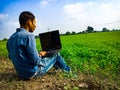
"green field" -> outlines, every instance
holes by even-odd
[[[63,57],[67,63],[71,66],[72,70],[72,72],[77,74],[78,75],[81,73],[89,75],[94,75],[98,77],[98,78],[110,80],[107,82],[113,82],[116,86],[120,88],[120,31],[116,31],[112,32],[112,31],[110,32],[102,32],[83,34],[69,35],[65,36],[61,36],[61,38],[62,48],[60,52]],[[1,41],[0,44],[0,73],[3,73],[3,68],[5,64],[5,62],[9,62],[7,55],[8,55],[5,45],[6,43],[6,41]],[[41,48],[39,39],[36,39],[38,52]],[[2,60],[6,59],[5,60],[5,61]],[[12,66],[10,67],[9,65],[10,69]],[[1,64],[2,61],[2,66]]]
[[[73,72],[81,72],[93,74],[96,73],[100,73],[106,75],[107,75],[107,77],[111,76],[116,77],[116,75],[120,74],[120,31],[116,31],[118,32],[105,32],[85,34],[71,35],[65,36],[61,36],[62,48],[61,53],[62,55],[65,59],[70,65],[73,69]],[[37,40],[37,48],[39,51],[40,47],[40,42],[38,38]]]

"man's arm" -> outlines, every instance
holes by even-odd
[[[41,56],[40,58],[37,50],[36,47],[36,41],[33,35],[30,35],[27,41],[26,46],[26,47],[28,58],[30,61],[30,63],[35,64],[39,64],[41,61]]]

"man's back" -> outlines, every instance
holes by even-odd
[[[16,33],[13,34],[10,38],[7,44],[7,46],[9,53],[9,57],[12,61],[16,69],[16,71],[20,74],[18,75],[22,75],[19,77],[23,77],[26,78],[30,77],[36,72],[37,68],[37,60],[40,58],[37,56],[37,52],[35,48],[33,47],[36,47],[35,43],[34,36],[24,29],[20,28],[18,29],[17,29]],[[33,50],[31,48],[32,46]],[[34,57],[31,57],[32,56]]]

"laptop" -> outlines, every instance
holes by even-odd
[[[43,57],[51,57],[55,55],[60,51],[61,47],[61,42],[59,32],[59,30],[56,30],[47,32],[43,33],[40,33],[39,36],[41,45],[42,51],[46,51],[47,52],[45,56]]]

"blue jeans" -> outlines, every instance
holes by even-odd
[[[60,54],[58,52],[58,54],[52,57],[48,58],[44,58],[43,57],[42,62],[44,66],[39,66],[38,70],[35,75],[36,76],[43,76],[49,69],[53,67],[57,69],[60,68],[62,70],[64,70],[68,72],[70,71],[70,67],[69,66],[68,67],[66,63]]]

